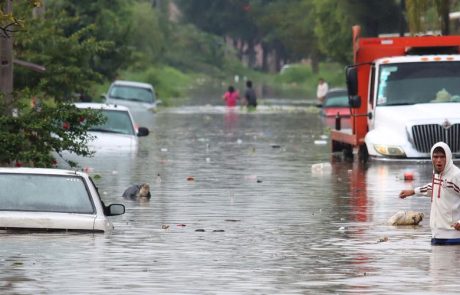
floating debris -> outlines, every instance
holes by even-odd
[[[196,229],[195,232],[205,232],[205,229]]]
[[[271,147],[274,148],[281,148],[281,146],[276,144],[272,144]]]
[[[316,145],[326,145],[327,143],[327,141],[325,140],[315,140],[314,143]]]
[[[225,231],[221,229],[216,229],[218,230],[213,230],[213,232],[225,232]]]
[[[186,227],[186,224],[176,224],[177,227]]]
[[[169,229],[170,226],[166,224],[163,224],[161,228],[167,230],[165,229]]]
[[[399,211],[389,218],[388,223],[391,225],[417,225],[423,220],[424,216],[423,212],[399,210],[401,211]]]
[[[414,180],[414,176],[412,172],[405,172],[404,175],[404,180],[406,181],[410,181]]]
[[[193,181],[196,179],[192,176],[188,176],[187,179],[187,181]]]
[[[227,222],[239,222],[242,220],[234,219],[227,219],[223,221]]]
[[[160,151],[162,152],[166,152],[169,150],[166,148],[161,148]]]
[[[386,242],[390,239],[389,238],[385,236],[386,237],[380,238],[377,242],[377,243]]]
[[[332,167],[330,163],[329,162],[325,162],[323,163],[317,163],[312,165],[311,168],[312,172],[318,172],[327,171],[331,170]]]

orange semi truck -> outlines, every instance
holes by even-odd
[[[333,152],[343,151],[346,156],[358,155],[361,160],[374,159],[390,160],[395,159],[429,159],[431,146],[438,141],[444,141],[450,146],[455,157],[460,157],[460,36],[429,36],[360,38],[360,27],[354,26],[353,34],[354,65],[346,67],[346,79],[352,118],[351,129],[331,130],[331,146]]]

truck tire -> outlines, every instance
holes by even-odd
[[[363,144],[359,146],[358,155],[359,160],[364,163],[366,163],[368,161],[369,157],[369,155],[366,144]]]

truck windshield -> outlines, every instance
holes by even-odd
[[[379,71],[377,94],[377,105],[381,106],[404,105],[424,103],[435,103],[460,102],[460,62],[456,61],[451,61],[447,62],[422,62],[390,64],[381,65]]]

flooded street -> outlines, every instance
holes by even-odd
[[[431,166],[427,163],[389,163],[371,162],[365,165],[331,156],[327,127],[322,122],[315,108],[288,103],[263,104],[254,112],[237,109],[231,112],[222,106],[203,105],[161,109],[158,113],[142,115],[138,122],[150,129],[150,136],[140,138],[140,150],[135,154],[99,154],[85,166],[94,178],[104,203],[123,203],[126,207],[126,214],[110,218],[116,227],[112,234],[41,233],[23,234],[2,233],[0,252],[0,294],[402,294],[457,294],[460,287],[457,266],[460,256],[460,246],[430,246],[429,211],[430,199],[416,196],[405,200],[397,198],[401,189],[431,181]],[[426,216],[419,226],[390,226],[386,222],[397,210],[410,210],[422,211]],[[143,182],[151,183],[152,200],[148,203],[122,200],[121,195],[128,186]],[[414,182],[404,181],[403,174],[406,170],[414,173]]]

